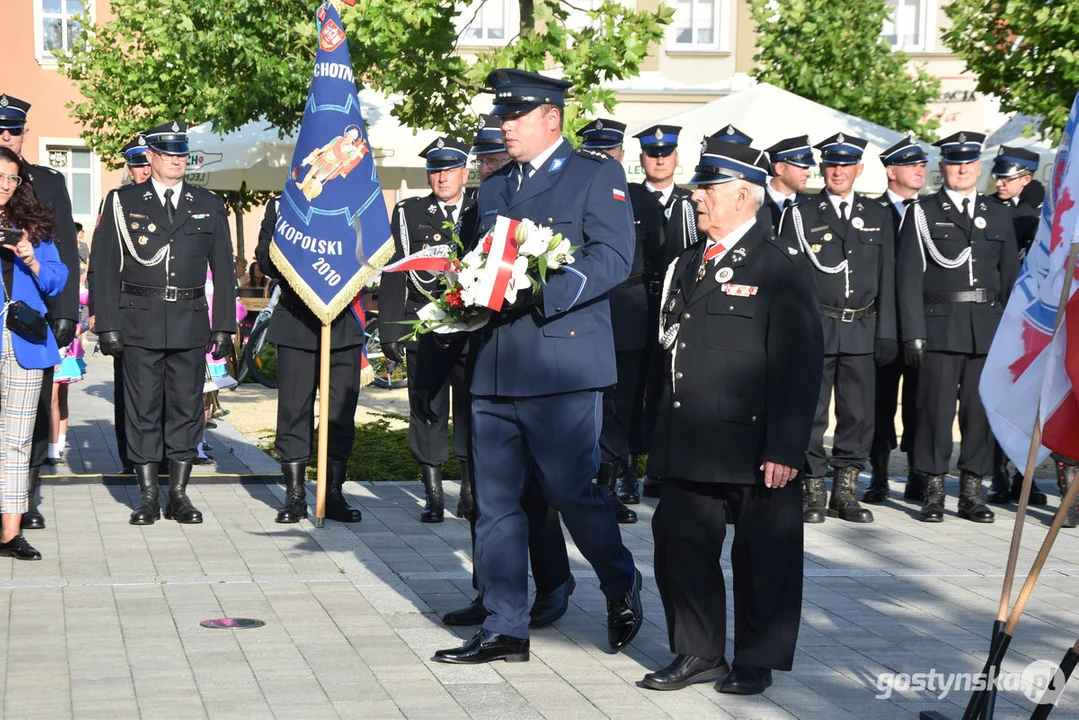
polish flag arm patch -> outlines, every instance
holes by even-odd
[[[626,198],[625,192],[616,188],[612,190],[613,199],[618,201],[625,202]]]

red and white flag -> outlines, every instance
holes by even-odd
[[[484,265],[479,274],[479,286],[476,302],[496,312],[501,310],[510,281],[513,275],[514,264],[518,254],[516,234],[520,221],[499,215],[490,233],[491,239],[490,248]]]
[[[1056,157],[1036,238],[1008,301],[985,364],[979,389],[994,435],[1007,456],[1020,468],[1025,468],[1035,421],[1040,409],[1042,440],[1037,462],[1044,460],[1051,450],[1073,457],[1079,456],[1079,353],[1079,282],[1073,282],[1062,324],[1053,334],[1064,282],[1065,267],[1072,243],[1079,242],[1079,159],[1076,132],[1079,121],[1079,96],[1072,107]]]

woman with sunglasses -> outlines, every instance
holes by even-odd
[[[23,560],[40,560],[42,555],[20,534],[21,517],[28,510],[28,492],[30,449],[44,369],[61,362],[53,332],[44,321],[44,296],[55,296],[63,288],[68,272],[53,242],[53,218],[51,212],[39,203],[28,181],[25,163],[7,147],[0,147],[0,228],[4,229],[0,248],[0,269],[4,322],[0,334],[0,465],[0,555]]]

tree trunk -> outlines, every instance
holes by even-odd
[[[534,17],[534,0],[519,0],[520,21],[519,28],[520,37],[524,37],[534,29],[535,22]]]
[[[246,191],[246,183],[244,180],[239,191],[235,193],[230,192],[229,195],[236,224],[236,257],[247,259],[244,253],[245,245],[243,218],[243,205],[244,195]]]

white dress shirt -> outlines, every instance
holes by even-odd
[[[968,215],[973,218],[976,195],[976,191],[972,191],[966,195],[962,195],[946,187],[945,192],[955,205],[956,209],[961,211],[963,207],[963,199],[969,200],[968,207]]]
[[[181,180],[175,185],[170,188],[151,176],[151,181],[159,202],[163,208],[165,203],[165,198],[164,194],[166,190],[170,189],[174,190],[171,200],[174,209],[178,209],[178,203],[180,195],[182,191],[183,181]]]

